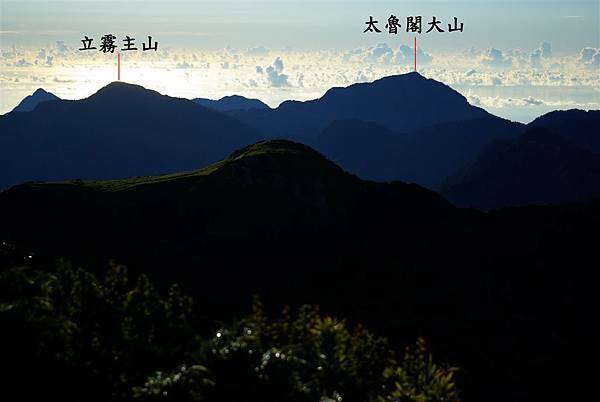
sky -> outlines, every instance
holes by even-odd
[[[121,52],[121,79],[173,96],[215,98],[237,94],[260,99],[274,107],[286,99],[306,100],[320,97],[331,87],[370,81],[389,75],[405,73],[413,69],[413,40],[417,39],[417,68],[422,75],[442,81],[463,94],[470,102],[502,117],[525,122],[551,110],[573,108],[600,109],[600,1],[488,0],[454,1],[326,1],[314,2],[301,0],[253,1],[190,1],[0,0],[0,113],[7,113],[24,97],[41,87],[65,99],[85,98],[117,78],[117,52]],[[113,34],[118,47],[114,53],[80,49],[85,35],[93,39],[93,46],[100,46],[101,36]],[[423,32],[406,32],[406,18],[422,16]],[[390,33],[385,24],[393,14],[401,25],[397,33]],[[150,35],[158,44],[158,51],[142,51],[141,47]],[[126,35],[134,39],[138,51],[122,51]],[[426,32],[434,15],[445,32]],[[381,33],[363,32],[371,15]],[[464,31],[447,32],[455,16]],[[399,101],[408,100],[409,94],[399,94]]]

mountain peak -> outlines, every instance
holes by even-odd
[[[240,95],[235,95],[235,94],[233,95],[227,95],[220,98],[219,101],[228,100],[244,100],[249,99],[245,97]]]
[[[409,79],[418,79],[427,80],[427,78],[416,71],[412,71],[405,73],[401,74],[397,74],[384,77],[376,81],[388,80]]]
[[[135,87],[142,88],[146,89],[143,86],[136,84],[129,83],[124,81],[112,81],[104,87],[102,88],[119,87]]]
[[[144,87],[140,85],[128,83],[120,81],[114,81],[103,87],[86,99],[87,102],[104,102],[108,101],[114,104],[114,102],[131,104],[135,103],[144,105],[153,101],[154,100],[162,100],[173,99],[158,92]]]
[[[236,114],[237,118],[270,136],[289,136],[297,138],[306,138],[315,137],[333,121],[354,119],[374,122],[392,131],[410,131],[449,122],[477,119],[489,116],[483,109],[470,105],[465,97],[450,87],[438,81],[427,78],[416,72],[380,78],[374,81],[357,83],[344,87],[335,87],[330,89],[320,98],[307,101],[285,101],[276,109],[264,111],[251,111]]]
[[[317,159],[329,163],[329,161],[321,154],[309,146],[291,141],[280,139],[274,140],[264,140],[247,146],[232,153],[226,160],[232,161],[255,157],[275,157],[285,156],[286,158],[291,157],[299,157],[307,160],[311,159],[313,160]]]
[[[193,99],[193,102],[205,107],[223,112],[227,112],[237,110],[265,109],[269,109],[268,105],[259,100],[238,95],[228,95],[230,96],[225,96],[217,100],[202,98],[197,98]]]
[[[600,155],[600,137],[597,129],[600,123],[600,110],[589,110],[571,109],[569,110],[553,111],[537,118],[527,126],[532,127],[544,127],[560,135],[579,147]]]
[[[318,182],[325,178],[344,181],[351,177],[337,165],[312,148],[306,145],[286,140],[265,140],[245,147],[232,153],[222,164],[218,170],[220,175],[226,175],[246,183],[268,182],[277,183],[282,180],[288,181],[292,176],[303,182]]]
[[[42,88],[39,88],[35,90],[32,95],[35,96],[44,95],[42,94],[46,94],[50,93],[46,91]]]
[[[34,110],[40,103],[48,101],[56,100],[60,100],[60,98],[53,94],[48,92],[41,88],[39,88],[34,91],[32,95],[26,96],[13,110],[13,112],[29,112]]]
[[[146,88],[140,85],[128,83],[120,81],[114,81],[98,90],[95,94],[112,93],[121,93],[142,92],[146,92],[157,93],[157,92]]]
[[[494,142],[482,150],[476,159],[457,173],[449,177],[443,185],[442,193],[457,206],[486,209],[533,204],[562,203],[583,201],[598,197],[600,193],[600,186],[597,179],[600,175],[600,156],[580,148],[553,131],[542,127],[534,127],[517,137]]]
[[[456,95],[461,95],[450,87],[442,82],[427,77],[415,71],[412,71],[407,73],[387,76],[383,77],[372,82],[372,84],[381,86],[382,85],[387,85],[391,86],[395,85],[402,86],[410,86],[406,89],[415,89],[421,91],[428,91],[436,88],[439,91]]]

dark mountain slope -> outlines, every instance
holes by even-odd
[[[408,182],[414,182],[432,189],[438,189],[444,179],[461,168],[476,157],[483,147],[497,139],[515,137],[524,129],[523,125],[489,115],[483,118],[445,123],[408,133],[390,131],[376,123],[351,120],[334,122],[315,138],[307,142],[349,171],[363,178],[380,181],[397,180]]]
[[[498,139],[515,137],[523,131],[523,125],[490,115],[480,119],[443,123],[410,133],[407,139],[407,146],[398,163],[397,177],[405,181],[415,182],[432,189],[438,190],[443,180],[449,175],[462,167],[471,160],[481,151],[483,147]]]
[[[516,139],[496,142],[485,149],[474,162],[459,173],[449,178],[445,184],[443,194],[458,205],[489,209],[517,205],[559,203],[587,200],[600,196],[600,156],[579,148],[557,134],[541,128],[533,128]]]
[[[554,111],[539,117],[529,124],[530,127],[543,127],[559,134],[569,141],[583,149],[600,154],[600,110],[591,110],[587,111],[575,109],[564,111]]]
[[[76,101],[62,101],[44,102],[30,113],[10,113],[0,117],[0,189],[29,180],[102,179],[154,174],[193,169],[217,161],[239,147],[255,141],[258,137],[254,131],[233,119],[217,112],[199,106],[188,100],[168,97],[136,85],[114,82],[103,88],[89,98]]]
[[[202,106],[215,110],[223,112],[238,110],[261,109],[269,109],[269,106],[257,99],[251,99],[237,95],[230,96],[226,96],[218,100],[199,98],[192,99],[192,101]]]
[[[280,137],[309,138],[315,136],[335,120],[346,120],[353,119],[374,122],[390,130],[406,132],[445,122],[465,120],[484,117],[489,115],[486,111],[468,104],[467,100],[457,92],[442,83],[424,77],[417,73],[409,73],[401,75],[385,77],[370,83],[361,83],[342,88],[333,88],[327,91],[324,96],[318,99],[304,102],[294,101],[285,101],[277,109],[242,111],[236,111],[231,114],[269,137]]]
[[[398,179],[398,167],[406,153],[407,141],[406,134],[394,132],[372,122],[365,122],[358,120],[345,120],[333,122],[315,138],[307,141],[326,156],[346,170],[355,174],[364,179],[382,181],[389,181]]]

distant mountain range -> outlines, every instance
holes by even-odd
[[[27,113],[15,112],[0,116],[0,189],[29,180],[56,181],[70,178],[94,179],[123,178],[127,177],[190,170],[212,163],[224,157],[234,150],[259,139],[258,133],[237,120],[223,114],[198,105],[190,100],[169,97],[136,85],[113,82],[88,98],[74,101],[61,100],[40,103],[35,109]]]
[[[600,154],[596,154],[580,148],[556,133],[543,128],[533,127],[519,137],[496,141],[485,148],[478,157],[460,172],[448,178],[442,189],[442,194],[457,205],[467,207],[486,209],[533,204],[564,203],[600,198]]]
[[[582,110],[572,109],[573,110],[551,112],[539,117],[529,124],[530,127],[542,127],[551,130],[560,135],[575,145],[581,148],[600,155],[600,110],[592,110],[586,111]]]
[[[600,153],[600,137],[597,133],[600,122],[600,111],[556,111],[540,117],[528,125],[507,121],[469,104],[462,95],[445,85],[414,72],[341,88],[332,88],[321,98],[306,102],[286,101],[273,110],[258,100],[235,96],[214,100],[199,98],[188,100],[165,96],[138,86],[117,82],[109,85],[88,98],[77,101],[61,100],[41,89],[25,99],[15,110],[31,110],[27,113],[12,112],[0,117],[0,189],[29,180],[50,181],[73,179],[112,179],[193,170],[222,159],[234,150],[264,138],[289,138],[311,146],[349,172],[370,180],[412,182],[443,193],[460,205],[486,208],[519,205],[523,202],[556,202],[585,199],[595,193],[596,176],[585,174],[577,182],[579,197],[555,181],[557,172],[543,168],[543,159],[522,155],[531,171],[539,175],[536,181],[540,197],[517,197],[521,190],[510,187],[516,183],[488,175],[492,171],[517,173],[517,166],[509,166],[512,160],[493,157],[500,149],[496,141],[521,149],[519,139],[526,131],[538,127],[560,136],[574,146],[591,153]],[[490,198],[498,190],[504,196],[493,196],[502,202],[484,202],[482,191],[474,189],[476,179],[487,183]],[[552,155],[570,166],[569,159],[574,163],[572,148],[561,147]],[[585,168],[569,170],[573,176]],[[547,153],[549,148],[542,146],[538,151]]]
[[[334,122],[315,138],[304,140],[329,157],[337,162],[344,168],[362,177],[378,181],[395,180],[414,182],[432,189],[437,190],[444,179],[473,159],[483,147],[498,138],[511,138],[520,134],[525,127],[521,124],[508,121],[491,115],[475,119],[443,123],[410,132],[396,132],[388,130],[377,123],[356,121]]]
[[[192,99],[192,101],[202,106],[222,112],[228,112],[238,110],[265,109],[269,109],[269,106],[257,99],[251,99],[241,96],[234,95],[230,96],[226,96],[218,100],[214,100],[202,98],[198,98]]]
[[[334,121],[351,119],[374,122],[392,131],[406,132],[442,123],[486,117],[490,115],[483,109],[470,105],[464,97],[449,87],[437,81],[428,79],[414,72],[406,74],[386,77],[370,83],[357,83],[344,88],[331,88],[321,98],[309,101],[286,101],[274,109],[235,111],[231,112],[232,116],[253,127],[267,137],[304,139],[314,137]]]

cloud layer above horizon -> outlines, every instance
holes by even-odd
[[[161,49],[157,52],[133,52],[122,55],[122,80],[136,83],[169,95],[190,98],[198,97],[215,98],[235,94],[261,99],[273,108],[286,99],[306,100],[322,96],[329,88],[374,80],[385,76],[413,71],[413,48],[407,45],[392,46],[383,42],[372,46],[340,51],[323,50],[315,51],[273,50],[263,45],[244,49],[229,48],[196,52],[185,49]],[[419,72],[428,77],[444,82],[460,92],[473,104],[483,107],[499,115],[518,120],[527,120],[547,110],[570,108],[600,108],[600,48],[587,47],[572,55],[554,56],[551,43],[543,42],[533,49],[469,49],[457,54],[430,53],[419,47],[417,53]],[[53,45],[41,48],[12,47],[0,50],[0,85],[3,93],[0,113],[7,113],[24,97],[40,86],[64,99],[76,99],[88,96],[116,78],[116,54],[104,54],[100,52],[81,52],[59,40]],[[398,94],[398,102],[410,101],[410,94]]]
[[[122,52],[122,80],[139,84],[172,96],[216,98],[236,94],[260,99],[273,107],[288,99],[304,100],[320,97],[331,87],[349,85],[413,71],[413,34],[403,31],[394,36],[384,31],[386,17],[394,12],[403,24],[407,15],[423,15],[424,21],[434,15],[443,20],[456,16],[466,24],[464,33],[417,34],[418,71],[428,77],[444,82],[460,92],[471,102],[501,116],[524,122],[552,109],[577,108],[600,108],[600,6],[597,0],[557,1],[527,0],[467,0],[462,2],[398,0],[373,3],[336,0],[310,3],[296,0],[254,2],[249,0],[226,2],[180,0],[176,6],[166,1],[71,0],[67,3],[36,0],[4,0],[0,7],[0,113],[7,113],[23,98],[40,86],[67,100],[87,97],[116,78],[116,54],[78,50],[85,34],[94,37],[98,47],[100,32],[114,32],[120,45],[124,35],[130,33],[139,39],[151,34],[160,44],[157,52]],[[382,32],[378,34],[362,33],[369,14],[379,19]],[[398,94],[398,102],[410,101],[410,94]]]

